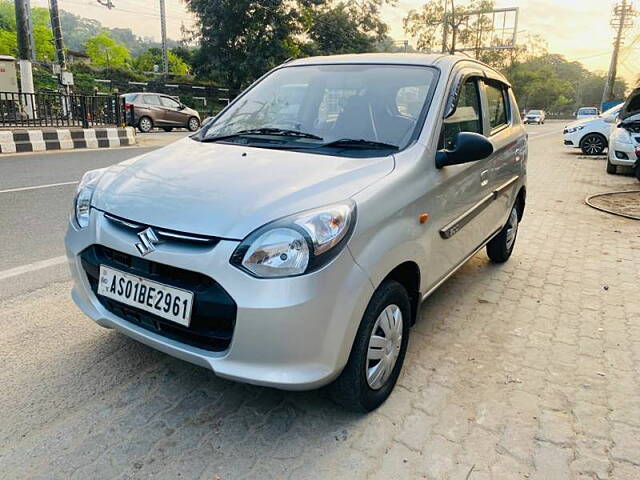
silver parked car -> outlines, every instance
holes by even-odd
[[[72,295],[77,305],[94,321],[167,353],[212,370],[221,377],[284,389],[303,390],[329,385],[335,400],[349,408],[366,412],[379,406],[391,393],[403,364],[410,331],[422,301],[484,246],[494,263],[509,260],[525,208],[527,139],[512,90],[505,78],[487,65],[458,56],[375,54],[311,58],[289,62],[265,75],[195,135],[112,167],[87,173],[81,181],[66,238],[66,247],[75,283]]]

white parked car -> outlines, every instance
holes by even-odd
[[[594,117],[599,115],[600,113],[599,109],[595,107],[582,107],[577,110],[576,115],[576,119],[581,119]]]
[[[608,140],[613,124],[619,113],[622,108],[622,103],[608,110],[599,116],[586,118],[572,122],[563,129],[564,145],[570,148],[580,148],[585,155],[602,155],[608,146]]]
[[[609,119],[613,126],[609,140],[610,145],[607,164],[607,173],[616,174],[619,166],[635,168],[636,177],[640,178],[640,88],[636,88],[630,95],[622,107],[617,119]],[[619,122],[616,127],[615,122]]]
[[[539,125],[545,123],[546,115],[545,110],[530,110],[526,115],[524,119],[524,124],[530,124],[534,123]]]

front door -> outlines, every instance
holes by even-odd
[[[165,96],[161,96],[160,100],[164,110],[164,118],[166,125],[181,126],[187,126],[188,120],[183,112],[183,109],[180,103],[173,99]]]
[[[430,286],[437,284],[470,255],[493,233],[494,226],[488,221],[487,210],[493,200],[491,174],[491,158],[458,165],[447,166],[435,171],[434,188],[428,195],[428,203],[432,204],[431,211],[438,212],[432,220],[436,227],[430,240],[432,256],[429,268]],[[486,133],[483,108],[481,79],[473,77],[466,80],[461,87],[454,114],[443,121],[439,149],[453,149],[459,132]]]

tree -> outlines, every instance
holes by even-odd
[[[112,69],[116,68],[121,69],[127,68],[131,59],[129,51],[124,45],[112,39],[108,32],[103,31],[87,41],[86,47],[86,51],[95,66]]]
[[[33,27],[34,45],[36,53],[36,58],[39,60],[52,61],[55,57],[55,50],[53,46],[53,36],[49,24],[49,11],[45,8],[36,7],[31,9],[31,14]],[[17,40],[15,14],[15,10],[13,2],[3,1],[0,4],[0,54],[14,56],[18,54],[17,49]]]
[[[445,50],[453,53],[459,47],[474,48],[477,53],[483,36],[479,34],[487,30],[489,26],[488,17],[469,16],[473,12],[490,12],[494,7],[494,0],[473,0],[466,5],[459,5],[451,0],[446,11],[442,0],[429,0],[418,10],[411,10],[403,20],[405,32],[417,39],[418,50],[430,52]],[[446,28],[447,43],[443,46],[444,34],[443,28]]]
[[[359,53],[375,51],[379,42],[384,41],[389,28],[380,18],[380,8],[384,2],[383,0],[366,0],[357,2],[323,2],[318,5],[303,6],[307,37],[310,42],[304,46],[305,50],[312,54],[320,55],[348,53]]]
[[[294,37],[301,32],[300,15],[296,4],[286,0],[186,0],[187,6],[196,17],[198,35],[201,47],[195,59],[196,72],[204,76],[215,77],[232,88],[243,87],[273,67],[288,58],[297,56],[301,50]]]
[[[140,55],[133,61],[133,65],[136,70],[144,72],[148,72],[153,71],[155,65],[162,66],[162,49],[153,47],[155,48],[150,48],[144,53]],[[189,65],[186,64],[182,58],[178,57],[174,52],[168,50],[167,54],[170,73],[181,75],[185,75],[189,73]]]

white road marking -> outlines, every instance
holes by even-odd
[[[3,271],[0,271],[0,281],[8,279],[17,276],[47,268],[63,264],[67,262],[66,256],[59,256],[17,267]]]
[[[78,181],[71,181],[69,182],[65,182],[50,184],[41,185],[28,187],[22,187],[3,190],[0,190],[0,194],[5,193],[17,192],[33,190],[48,188],[61,186],[78,184]]]

